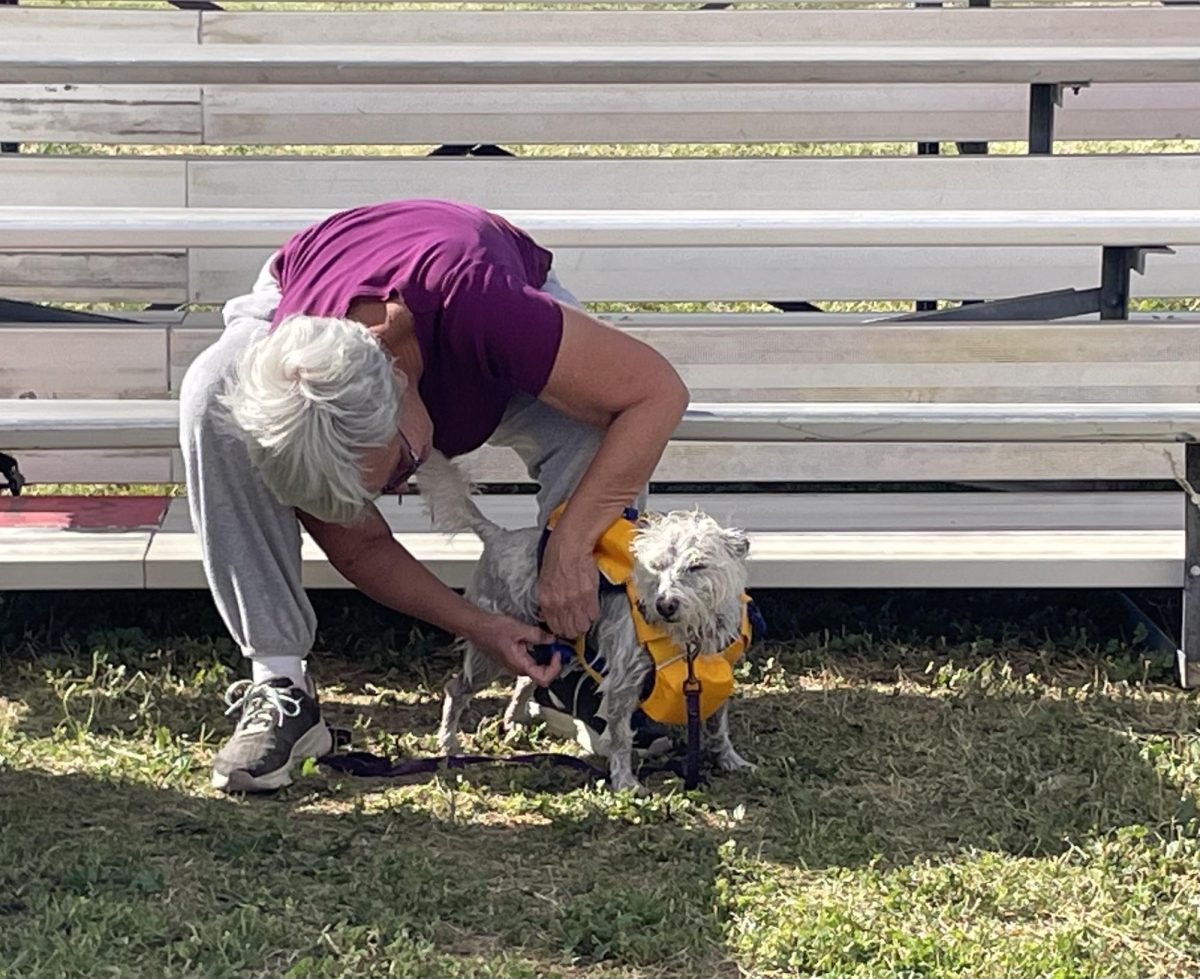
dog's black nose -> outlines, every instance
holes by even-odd
[[[680,604],[679,600],[674,598],[659,598],[656,603],[656,609],[662,618],[669,621],[677,614]]]

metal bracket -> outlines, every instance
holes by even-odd
[[[25,302],[0,299],[0,321],[5,321],[26,323],[32,322],[85,323],[124,323],[133,322],[133,318],[114,316],[76,310],[71,310]]]
[[[821,313],[826,311],[819,306],[807,301],[768,301],[770,305],[783,312],[804,312]]]
[[[984,322],[1033,321],[1078,316],[1096,312],[1099,308],[1099,289],[1084,290],[1067,289],[983,302],[972,302],[936,310],[936,304],[926,301],[919,303],[916,312],[889,318],[885,322],[917,321]]]
[[[6,487],[13,497],[21,495],[22,489],[26,482],[24,475],[20,471],[17,460],[13,457],[4,453],[0,452],[0,474],[4,479],[3,487]]]
[[[1107,246],[1102,249],[1101,285],[1099,292],[1099,311],[1101,320],[1128,319],[1130,294],[1130,274],[1135,271],[1144,275],[1146,254],[1151,253],[1174,254],[1174,249],[1164,246]]]
[[[1055,107],[1062,107],[1064,91],[1069,88],[1076,94],[1084,87],[1090,86],[1090,82],[1083,82],[1049,83],[1035,83],[1030,85],[1030,104],[1028,138],[1030,155],[1050,155],[1053,151]]]
[[[1173,249],[1163,246],[1109,246],[1102,249],[1101,286],[1084,290],[1066,289],[982,302],[967,302],[960,306],[938,309],[932,301],[918,302],[916,312],[888,318],[886,322],[909,321],[989,322],[1050,320],[1099,313],[1102,320],[1127,319],[1129,310],[1129,278],[1131,272],[1144,273],[1145,258],[1148,253],[1174,254]]]
[[[433,157],[449,156],[456,157],[474,156],[487,157],[495,157],[499,156],[510,157],[516,155],[509,151],[494,144],[444,144],[429,152],[428,156]]]

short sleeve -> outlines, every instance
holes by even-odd
[[[563,328],[562,309],[553,298],[502,267],[483,263],[472,263],[449,277],[451,283],[443,296],[441,323],[442,342],[451,356],[482,376],[537,397],[547,383],[559,350]]]

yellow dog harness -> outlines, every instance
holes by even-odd
[[[661,628],[649,623],[641,613],[633,575],[633,539],[637,532],[636,511],[629,510],[612,524],[597,541],[594,551],[597,566],[607,587],[624,590],[628,598],[637,639],[650,656],[655,668],[653,685],[639,706],[647,715],[660,723],[683,724],[687,722],[685,690],[689,675],[689,656]],[[750,646],[753,634],[750,597],[743,593],[741,621],[737,637],[718,654],[701,654],[690,657],[692,674],[699,683],[700,719],[706,719],[718,709],[731,694],[734,686],[733,667]],[[575,658],[593,680],[600,684],[604,676],[587,660],[584,635],[573,641]],[[542,539],[542,548],[566,504],[552,512]]]

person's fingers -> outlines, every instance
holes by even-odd
[[[541,686],[546,686],[559,674],[561,667],[558,657],[553,657],[547,665],[540,665],[535,662],[524,646],[518,643],[516,647],[514,658],[517,671],[530,677]]]
[[[572,630],[570,621],[562,616],[556,609],[546,610],[545,617],[548,628],[551,632],[568,640],[573,639],[577,633]]]
[[[561,617],[563,624],[563,634],[573,637],[585,634],[589,626],[586,616],[582,614],[579,607],[567,607],[563,610]]]
[[[555,641],[556,637],[554,633],[548,632],[535,625],[525,625],[518,639],[525,642],[529,645],[544,645]]]
[[[540,686],[548,686],[552,681],[558,677],[561,671],[561,662],[556,656],[547,666],[537,666],[535,663],[533,678]]]

